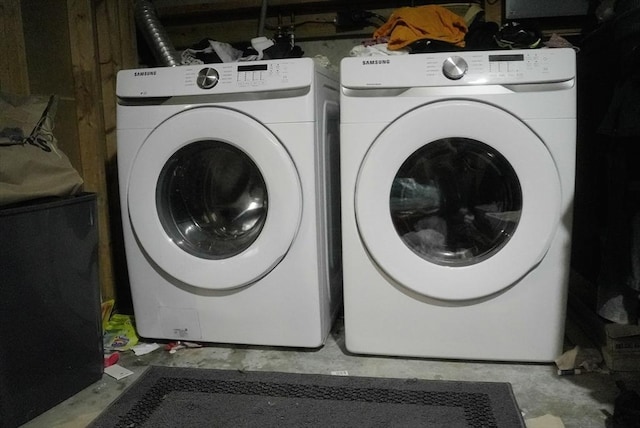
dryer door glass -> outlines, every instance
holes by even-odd
[[[441,300],[468,300],[482,298],[509,288],[526,275],[541,261],[549,249],[562,223],[562,195],[560,177],[555,161],[544,141],[525,123],[508,112],[485,103],[462,100],[447,100],[426,105],[408,112],[386,127],[375,139],[363,157],[355,183],[354,208],[358,234],[370,257],[396,283],[421,295]]]
[[[394,227],[404,243],[419,256],[428,261],[444,266],[466,266],[481,262],[495,254],[507,243],[517,227],[522,211],[522,192],[517,175],[507,160],[495,149],[476,140],[464,138],[446,138],[429,143],[417,150],[402,164],[393,181],[390,194],[390,210]]]
[[[201,141],[183,147],[173,155],[165,165],[159,177],[156,193],[156,205],[163,228],[175,243],[190,254],[207,259],[222,259],[234,256],[251,246],[261,232],[267,213],[267,191],[265,182],[257,166],[244,152],[229,144],[217,141]]]
[[[263,124],[248,116],[230,109],[214,107],[199,107],[185,110],[164,121],[149,134],[136,154],[130,169],[126,198],[128,215],[139,246],[161,272],[183,284],[213,290],[237,289],[254,283],[272,271],[283,259],[293,244],[302,220],[302,185],[296,164],[282,142]]]

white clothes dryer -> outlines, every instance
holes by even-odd
[[[575,51],[566,48],[518,51],[436,53],[378,58],[345,58],[341,63],[341,147],[344,308],[346,347],[354,353],[461,359],[552,362],[562,351],[569,265],[576,136],[576,86]]]
[[[124,238],[137,331],[141,337],[239,344],[304,347],[317,347],[323,345],[342,300],[339,216],[339,82],[337,76],[308,58],[185,66],[119,71],[117,78],[117,153]]]

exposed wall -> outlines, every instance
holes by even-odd
[[[0,57],[7,60],[0,61],[0,90],[4,93],[23,95],[43,95],[58,94],[60,98],[55,131],[60,147],[68,156],[85,181],[85,190],[98,194],[100,246],[100,278],[102,297],[106,299],[115,297],[117,271],[123,267],[114,267],[112,231],[113,212],[110,208],[110,195],[118,194],[110,172],[115,166],[115,73],[118,69],[138,66],[135,35],[131,13],[132,2],[125,0],[0,0]]]
[[[431,4],[441,4],[462,16],[471,5],[481,2],[453,2],[441,0],[431,1],[378,1],[374,0],[347,2],[335,0],[269,0],[265,22],[265,36],[272,36],[278,27],[287,30],[294,25],[296,40],[303,42],[321,40],[338,40],[346,38],[356,39],[370,37],[376,27],[385,22],[376,17],[368,18],[372,25],[357,26],[342,25],[336,23],[338,14],[356,11],[370,11],[381,17],[388,17],[397,7]],[[154,3],[172,41],[178,49],[183,49],[204,38],[230,43],[245,42],[258,35],[261,0],[226,1],[202,1],[195,5],[190,3],[177,5],[177,0],[156,0]],[[499,22],[501,18],[501,0],[496,0],[486,3],[487,18]]]
[[[0,90],[4,93],[15,95],[29,95],[29,87],[28,76],[26,72],[26,54],[24,44],[24,40],[21,9],[19,0],[1,0],[0,5],[0,55],[3,59],[0,63]],[[8,58],[12,58],[9,62]]]

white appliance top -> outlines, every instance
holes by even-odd
[[[260,92],[303,88],[311,85],[314,77],[315,64],[311,58],[294,58],[277,60],[206,64],[125,70],[118,72],[117,78],[116,95],[121,98],[145,98],[211,94],[229,94],[247,92]]]
[[[492,51],[463,51],[402,55],[344,58],[341,63],[341,85],[346,88],[355,89],[426,87],[488,85],[511,85],[561,82],[573,79],[576,74],[575,51],[569,48],[555,49],[508,50]]]

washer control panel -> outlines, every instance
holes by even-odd
[[[227,91],[235,89],[250,89],[254,90],[261,89],[276,89],[280,87],[285,87],[291,83],[290,76],[290,69],[289,64],[285,62],[263,62],[257,63],[247,62],[245,63],[226,63],[219,64],[203,65],[201,69],[186,70],[184,83],[186,88],[192,86],[194,72],[196,85],[200,88],[205,90],[212,89],[220,83],[222,91]],[[295,66],[293,72],[296,73]]]
[[[226,94],[297,89],[309,87],[313,80],[315,65],[311,58],[297,58],[293,59],[206,64],[196,64],[173,67],[166,67],[119,71],[116,92],[119,98],[163,97],[217,94]]]
[[[557,64],[553,54],[538,49],[525,52],[515,53],[509,52],[479,53],[469,52],[464,57],[457,55],[448,56],[444,59],[437,56],[430,56],[426,59],[425,76],[434,77],[440,74],[451,80],[458,80],[466,76],[468,80],[482,79],[483,83],[503,83],[507,81],[511,83],[521,83],[520,81],[527,80],[533,82],[561,79],[562,63]]]
[[[203,89],[210,89],[214,87],[218,83],[219,79],[219,73],[213,68],[207,67],[200,70],[197,77],[196,82],[199,87]]]

